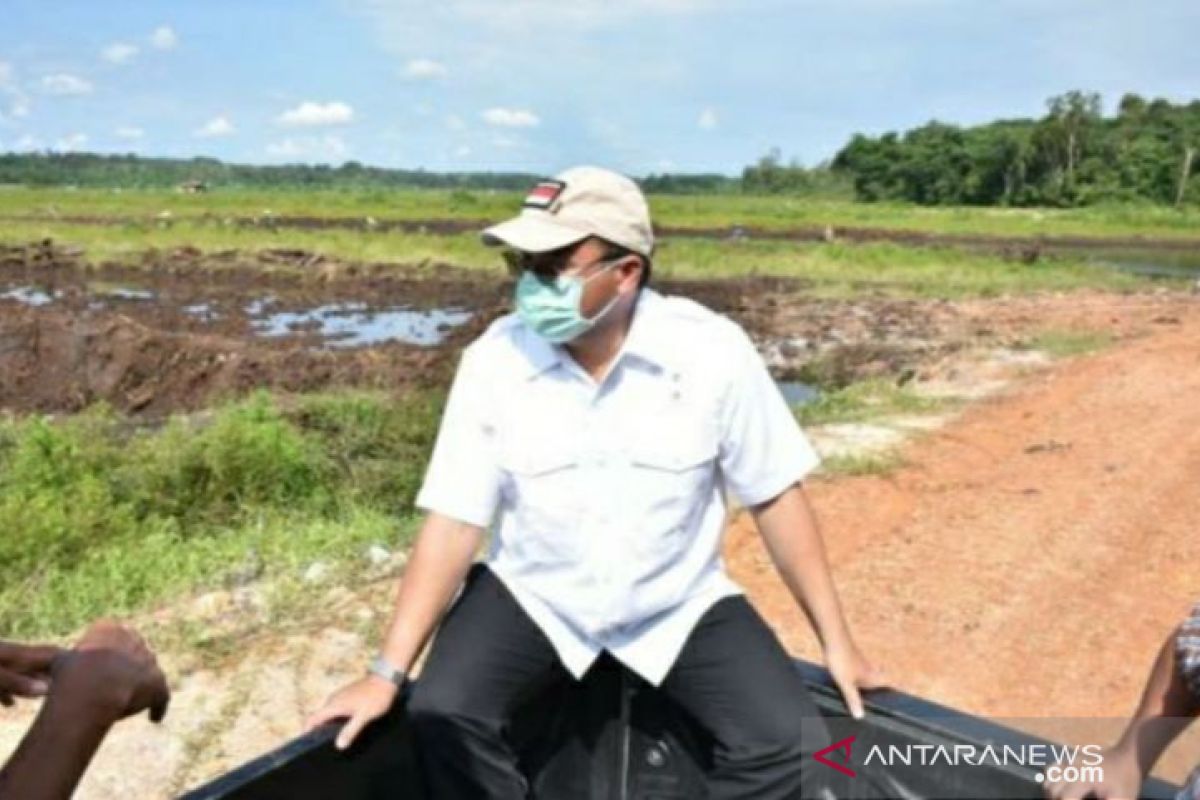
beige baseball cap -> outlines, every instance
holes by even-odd
[[[482,232],[483,243],[490,246],[504,245],[520,251],[534,253],[552,251],[577,243],[590,236],[596,236],[650,258],[655,246],[648,205],[638,185],[626,176],[598,167],[582,166],[569,169],[537,184],[526,197],[519,216],[488,228]]]

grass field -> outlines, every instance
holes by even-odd
[[[793,278],[809,282],[815,295],[843,297],[870,290],[896,296],[957,297],[1088,288],[1130,290],[1150,284],[1147,279],[1097,266],[1080,257],[1045,257],[1033,265],[991,254],[944,247],[919,247],[897,244],[799,243],[673,238],[662,242],[655,258],[655,275],[660,278],[719,278],[758,275]],[[142,263],[142,254],[149,249],[167,250],[190,245],[205,251],[298,248],[352,261],[412,265],[447,264],[504,275],[496,252],[484,247],[475,234],[440,235],[394,232],[242,228],[192,221],[162,225],[147,223],[104,226],[26,221],[0,223],[0,244],[20,244],[49,237],[59,243],[84,248],[90,261]]]
[[[728,228],[737,225],[776,229],[837,226],[999,236],[1200,237],[1200,210],[1144,205],[1103,206],[1075,209],[1016,209],[959,207],[937,208],[897,204],[873,204],[776,196],[717,195],[713,196],[654,196],[649,197],[655,220],[660,226]],[[325,191],[216,189],[209,193],[192,195],[163,190],[83,190],[0,187],[0,216],[87,215],[149,217],[168,212],[173,216],[255,217],[265,215],[393,220],[434,219],[499,220],[516,212],[522,199],[519,193],[472,191],[404,190]]]

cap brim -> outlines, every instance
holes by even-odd
[[[515,218],[485,229],[481,235],[483,243],[488,246],[507,246],[524,252],[537,253],[557,250],[579,242],[588,237],[589,234],[532,214],[525,213]]]

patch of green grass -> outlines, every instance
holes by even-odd
[[[676,237],[662,242],[653,264],[656,279],[713,279],[759,275],[795,279],[809,286],[814,296],[849,297],[865,291],[903,297],[963,297],[1081,289],[1131,290],[1152,285],[1186,285],[1184,279],[1158,281],[1071,258],[1050,257],[1031,265],[982,253],[947,248],[913,247],[884,243],[856,245],[840,243],[801,244],[775,241],[726,241]],[[475,234],[444,236],[383,232],[244,229],[200,222],[178,223],[165,228],[151,224],[96,226],[35,222],[0,223],[0,243],[19,244],[45,238],[84,249],[90,262],[112,261],[151,268],[170,261],[168,253],[147,261],[145,252],[191,246],[207,251],[296,248],[357,262],[402,265],[450,264],[491,273],[498,281],[505,276],[497,252],[484,247]]]
[[[35,417],[0,422],[0,636],[28,637],[68,632],[98,615],[129,613],[200,588],[296,570],[317,559],[338,563],[359,558],[372,542],[392,548],[412,531],[413,502],[435,434],[442,396],[417,394],[398,398],[379,394],[349,393],[293,397],[284,402],[263,394],[219,407],[209,415],[175,418],[159,429],[135,430],[104,406],[59,422]]]
[[[1113,342],[1112,334],[1104,331],[1084,330],[1044,330],[1033,335],[1024,343],[1027,349],[1042,351],[1055,358],[1064,358],[1092,353],[1110,346]]]
[[[798,421],[805,426],[840,423],[860,422],[903,414],[929,414],[945,409],[947,400],[922,396],[891,381],[882,379],[872,379],[822,393],[812,401],[796,406],[794,411]]]
[[[885,476],[904,466],[906,462],[894,449],[875,452],[835,455],[824,458],[821,465],[821,474],[828,476],[845,476],[849,477],[866,476]]]
[[[722,195],[652,195],[649,199],[656,222],[661,226],[726,228],[737,225],[770,229],[837,226],[1005,236],[1129,236],[1194,237],[1200,226],[1200,210],[1136,204],[1110,205],[1071,209],[1026,209],[974,207],[926,207],[895,203],[870,203],[812,198],[726,194]],[[206,194],[184,194],[168,190],[114,190],[18,187],[0,187],[0,216],[90,215],[151,217],[167,211],[176,217],[243,217],[264,215],[377,219],[461,219],[492,222],[517,213],[523,193],[474,190],[313,190],[291,189],[264,190],[218,187]]]
[[[8,579],[0,593],[0,629],[6,638],[37,638],[65,634],[100,616],[125,616],[192,593],[234,584],[249,579],[297,579],[308,565],[319,560],[338,570],[366,568],[365,551],[375,543],[392,550],[407,545],[415,531],[415,517],[400,517],[359,506],[334,515],[317,516],[274,509],[236,525],[211,529],[203,536],[191,536],[167,530],[133,531],[90,548],[79,558],[69,563],[49,561],[22,579]]]

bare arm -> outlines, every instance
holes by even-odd
[[[772,560],[788,588],[808,618],[822,644],[830,672],[840,689],[853,716],[862,717],[862,702],[858,690],[879,688],[885,685],[882,674],[868,663],[858,649],[848,628],[830,572],[823,541],[806,494],[800,484],[795,484],[772,500],[751,509]]]
[[[1138,706],[1117,743],[1103,752],[1103,778],[1094,782],[1058,783],[1047,784],[1046,795],[1057,800],[1077,800],[1088,796],[1104,800],[1131,800],[1137,797],[1142,783],[1158,759],[1171,743],[1200,712],[1200,705],[1185,685],[1175,653],[1177,629],[1165,641],[1159,651],[1149,674]]]
[[[48,695],[34,723],[7,764],[0,771],[0,797],[28,800],[64,800],[70,797],[108,731],[120,719],[148,709],[153,722],[162,721],[170,698],[165,678],[152,652],[134,631],[104,620],[90,626],[74,650],[61,654],[55,661]]]
[[[402,578],[382,649],[383,656],[395,667],[407,671],[412,667],[462,583],[484,538],[486,529],[431,512],[425,519]],[[310,729],[336,718],[348,719],[336,741],[338,748],[347,748],[366,725],[386,713],[395,700],[398,688],[388,681],[373,675],[368,675],[340,689],[307,721]]]
[[[383,646],[383,653],[390,663],[407,671],[423,648],[461,585],[483,541],[485,530],[432,512],[425,519],[404,572]]]
[[[1112,750],[1127,754],[1134,759],[1142,776],[1147,775],[1163,752],[1200,712],[1200,704],[1187,688],[1179,669],[1175,652],[1176,630],[1162,645],[1149,675],[1138,706],[1121,737]]]
[[[0,797],[18,797],[30,800],[55,800],[69,798],[110,728],[119,717],[97,693],[79,681],[57,682],[35,720],[9,762],[0,773]]]

